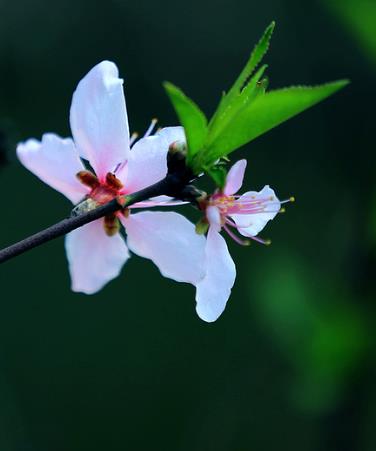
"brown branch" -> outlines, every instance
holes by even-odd
[[[175,175],[168,174],[166,178],[144,189],[124,197],[125,203],[122,205],[115,199],[106,204],[87,212],[63,220],[2,250],[0,250],[0,263],[4,262],[12,258],[38,246],[70,232],[86,224],[118,210],[159,195],[170,195],[178,197],[182,194],[186,185],[186,180],[181,179]]]

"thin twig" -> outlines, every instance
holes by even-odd
[[[31,249],[68,233],[86,224],[118,210],[132,205],[138,202],[144,201],[153,197],[161,195],[169,195],[177,189],[182,189],[181,182],[173,176],[169,175],[166,178],[144,189],[125,197],[125,203],[122,205],[115,199],[104,205],[75,217],[70,217],[59,222],[0,251],[0,263],[4,262]]]

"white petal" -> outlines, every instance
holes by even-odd
[[[244,194],[239,198],[239,202],[246,201],[247,198],[260,199],[266,199],[265,206],[265,211],[261,213],[247,214],[233,214],[231,216],[239,228],[239,232],[244,236],[255,236],[264,228],[268,221],[272,220],[278,213],[281,207],[281,203],[275,194],[274,190],[267,185],[259,192],[250,191]]]
[[[138,255],[152,260],[159,269],[163,276],[167,277],[180,282],[186,282],[195,284],[204,277],[205,244],[206,240],[203,236],[196,234],[194,225],[188,221],[185,217],[173,212],[153,212],[147,211],[138,213],[132,214],[126,219],[122,220],[127,232],[128,238],[127,242],[129,249]]]
[[[144,208],[159,207],[167,207],[184,205],[190,203],[186,201],[175,200],[174,198],[168,196],[160,195],[162,196],[158,196],[148,199],[150,200],[139,202],[130,206],[129,208],[132,209]]]
[[[238,161],[232,166],[227,175],[226,182],[224,190],[224,194],[229,195],[235,194],[241,187],[243,182],[245,171],[248,162],[244,159]]]
[[[211,227],[215,230],[219,232],[221,229],[221,220],[220,211],[218,207],[214,206],[210,206],[206,208],[206,214],[207,220],[208,220]]]
[[[69,266],[73,291],[88,294],[94,294],[110,281],[118,276],[124,264],[130,256],[124,240],[119,233],[111,237],[106,235],[103,226],[103,218],[90,223],[71,232],[66,236],[65,245]]]
[[[197,303],[196,310],[200,318],[208,322],[213,322],[219,317],[224,310],[228,299],[235,281],[236,273],[235,265],[230,255],[224,238],[210,226],[207,238],[206,251],[206,275],[204,279],[196,285],[196,301]]]
[[[84,168],[73,142],[70,138],[63,139],[54,134],[44,134],[41,142],[35,139],[31,139],[23,143],[18,144],[17,149],[17,155],[22,164],[44,182],[63,194],[74,203],[78,203],[90,190],[79,182],[75,175]]]
[[[172,144],[172,143],[177,141],[186,143],[186,138],[184,130],[185,129],[181,126],[176,126],[174,127],[166,127],[160,130],[157,134],[157,135],[161,136],[167,141],[168,145]]]
[[[94,67],[79,83],[73,96],[70,114],[71,129],[74,139],[82,157],[87,159],[102,180],[108,172],[114,170],[117,164],[127,159],[129,151],[129,136],[128,121],[123,88],[123,80],[118,77],[118,70],[114,62],[104,61]]]
[[[151,185],[157,182],[165,177],[167,173],[167,160],[168,144],[163,137],[157,135],[139,139],[132,148],[130,152],[127,165],[115,175],[124,183],[124,193],[131,193]]]

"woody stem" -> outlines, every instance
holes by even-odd
[[[168,174],[164,179],[150,186],[130,195],[125,196],[125,203],[121,206],[118,201],[114,199],[106,204],[77,216],[67,218],[4,249],[0,250],[0,263],[4,262],[16,256],[56,238],[64,235],[84,225],[118,210],[160,195],[167,195],[179,198],[188,182],[175,174]]]

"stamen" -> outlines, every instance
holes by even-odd
[[[292,196],[288,199],[286,199],[279,202],[282,204],[288,203],[292,202],[291,203],[295,202],[295,197]]]
[[[157,124],[158,120],[157,118],[153,118],[150,125],[145,133],[143,137],[147,137],[150,136],[150,135],[153,131],[156,124]]]
[[[120,227],[120,223],[118,219],[115,214],[109,214],[104,217],[104,224],[103,222],[105,232],[107,235],[111,237],[115,235],[119,231]]]
[[[132,146],[138,137],[140,135],[136,132],[133,132],[130,138],[130,142],[129,143],[130,147]]]
[[[269,239],[263,239],[257,236],[252,236],[254,237],[249,237],[253,240],[259,243],[267,246],[271,245],[271,240]]]
[[[248,240],[243,240],[241,239],[231,231],[231,230],[226,224],[222,226],[224,229],[233,240],[237,243],[243,246],[248,246],[250,245],[250,241]]]
[[[90,171],[86,170],[82,170],[77,173],[76,176],[82,184],[83,184],[93,189],[97,188],[100,184],[99,180],[98,180],[97,176]]]
[[[116,175],[119,171],[123,170],[123,168],[127,165],[127,161],[125,161],[123,162],[118,164],[115,169],[113,173]]]
[[[118,163],[113,172],[115,175],[116,173],[120,168],[122,166],[123,166],[124,163]]]
[[[119,190],[123,187],[123,185],[121,181],[115,176],[115,174],[109,172],[109,173],[106,174],[106,183],[109,187],[118,191]]]

